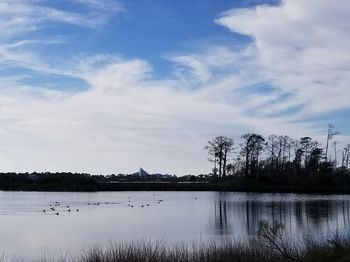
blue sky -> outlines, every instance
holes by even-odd
[[[156,1],[136,0],[132,1],[114,0],[5,0],[0,3],[0,102],[3,140],[0,145],[5,151],[0,157],[0,164],[7,170],[31,171],[64,170],[105,173],[132,172],[141,166],[150,171],[184,174],[206,172],[210,169],[203,147],[206,141],[217,135],[232,136],[238,144],[241,133],[252,131],[266,135],[274,133],[298,137],[308,135],[323,142],[326,125],[332,121],[341,133],[337,138],[342,144],[347,145],[350,131],[349,118],[349,44],[348,27],[345,23],[350,11],[350,5],[339,0],[331,4],[326,0],[265,0],[224,0]]]
[[[225,45],[239,49],[243,48],[252,40],[248,36],[230,32],[228,29],[213,22],[221,13],[233,8],[240,8],[254,6],[263,2],[259,1],[228,0],[208,1],[193,0],[189,1],[154,1],[138,0],[121,2],[111,1],[121,8],[116,14],[111,16],[107,23],[96,28],[84,28],[74,25],[54,22],[46,23],[37,31],[27,33],[27,37],[33,39],[46,39],[49,35],[52,40],[59,42],[55,44],[41,45],[35,48],[44,56],[59,60],[63,57],[69,57],[78,53],[87,55],[96,53],[117,54],[125,58],[139,58],[144,59],[151,63],[158,76],[165,76],[171,72],[171,64],[165,57],[174,53],[185,53],[194,51],[198,49],[204,49],[209,45]],[[92,11],[87,9],[80,3],[69,1],[46,1],[48,6],[69,12]],[[275,4],[279,1],[264,1],[269,4]]]

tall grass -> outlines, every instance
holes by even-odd
[[[91,249],[81,257],[74,261],[89,262],[174,262],[229,262],[233,261],[248,262],[271,262],[284,261],[281,255],[276,252],[271,252],[257,241],[251,241],[247,242],[235,241],[211,242],[207,244],[194,244],[189,246],[180,244],[171,246],[167,245],[163,242],[142,242],[118,243],[111,247],[106,249],[99,247],[95,247]]]
[[[170,247],[163,242],[141,241],[142,242],[119,243],[113,245],[109,248],[105,249],[98,247],[91,249],[75,261],[84,262],[289,262],[297,261],[304,262],[343,262],[350,261],[350,234],[336,232],[331,237],[315,237],[309,236],[299,241],[292,241],[284,236],[284,226],[279,223],[270,224],[265,221],[261,221],[259,227],[259,238],[248,241],[242,241],[228,240],[204,244],[182,245],[174,245]]]
[[[212,241],[208,243],[196,244],[189,245],[183,244],[171,244],[161,241],[149,241],[145,240],[141,241],[121,242],[111,244],[107,247],[95,246],[82,252],[79,256],[73,257],[66,254],[59,257],[50,256],[46,254],[42,255],[40,259],[36,260],[22,259],[24,260],[16,259],[16,261],[65,262],[291,262],[295,261],[306,262],[343,262],[350,261],[350,235],[337,232],[330,237],[315,237],[309,236],[300,241],[293,241],[284,237],[283,232],[284,226],[279,223],[270,224],[266,222],[262,221],[259,228],[259,237],[253,240],[247,241],[228,240],[220,241]],[[1,262],[6,260],[0,257]]]

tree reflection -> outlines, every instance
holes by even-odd
[[[273,222],[276,221],[283,223],[286,227],[286,234],[293,236],[303,236],[310,233],[315,234],[327,234],[337,230],[342,230],[350,227],[349,208],[349,200],[328,199],[322,198],[318,199],[312,196],[298,199],[298,197],[291,198],[289,194],[276,196],[264,194],[217,193],[215,199],[214,229],[216,234],[223,235],[230,235],[234,237],[243,237],[256,236],[259,222],[261,220],[265,220]]]
[[[221,235],[226,235],[231,233],[228,226],[227,217],[228,202],[227,199],[226,194],[220,191],[218,201],[215,201],[215,228],[217,233]]]

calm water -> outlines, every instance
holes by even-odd
[[[280,221],[286,225],[286,233],[294,237],[309,233],[326,234],[334,231],[338,228],[342,230],[349,228],[349,210],[350,196],[338,195],[267,194],[203,192],[110,192],[88,193],[54,193],[32,192],[0,192],[0,252],[5,251],[6,256],[36,256],[42,252],[54,252],[76,254],[82,249],[98,243],[107,243],[111,241],[141,239],[151,239],[178,242],[208,241],[217,238],[233,237],[238,238],[255,237],[259,220]],[[61,206],[56,206],[54,211],[50,211],[50,203],[53,207],[58,201]],[[59,215],[54,214],[58,211]]]

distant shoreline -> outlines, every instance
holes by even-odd
[[[247,185],[243,185],[221,182],[216,183],[202,182],[121,182],[112,182],[114,183],[76,184],[68,185],[32,183],[13,185],[15,184],[9,185],[0,184],[0,191],[19,191],[68,192],[83,192],[116,191],[211,191],[234,192],[245,192],[268,193],[296,193],[319,194],[350,194],[350,188],[345,186],[331,186],[317,185],[313,186],[305,185],[265,185],[261,184]]]

